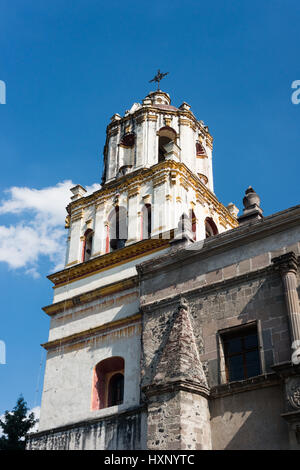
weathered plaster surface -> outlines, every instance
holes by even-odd
[[[111,412],[114,407],[116,412],[139,405],[140,401],[139,383],[140,379],[140,324],[118,329],[71,345],[67,345],[48,352],[45,374],[39,431],[76,422],[99,417]],[[91,411],[93,368],[102,360],[113,356],[120,356],[124,358],[125,364],[124,404],[101,410]]]
[[[79,423],[76,425],[54,430],[50,433],[40,433],[31,435],[27,442],[27,449],[30,450],[141,450],[146,449],[146,443],[145,439],[146,433],[146,419],[144,411],[136,410],[131,410],[121,414],[109,416],[102,419]]]

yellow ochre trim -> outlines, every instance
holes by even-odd
[[[113,330],[122,326],[128,326],[136,322],[141,319],[141,314],[135,314],[135,315],[101,325],[97,327],[93,328],[58,339],[41,344],[44,349],[48,350],[68,344],[72,342],[85,340],[87,337],[94,336],[102,332],[109,332]]]
[[[153,239],[147,239],[128,246],[114,252],[108,253],[99,257],[93,258],[88,261],[63,270],[63,271],[49,275],[48,278],[55,284],[54,288],[60,287],[65,285],[95,274],[121,265],[128,262],[161,250],[169,246],[169,240],[167,239],[151,238]]]
[[[43,307],[42,309],[47,315],[51,316],[71,308],[76,304],[80,303],[81,305],[86,303],[91,302],[97,299],[120,292],[131,289],[137,286],[137,277],[135,276],[130,278],[110,284],[106,286],[94,289],[90,291],[79,294],[72,297],[50,305]]]

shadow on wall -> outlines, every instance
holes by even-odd
[[[206,293],[198,297],[185,295],[191,308],[191,314],[194,327],[195,337],[200,358],[203,354],[203,331],[208,322],[214,322],[214,326],[211,339],[215,340],[215,358],[208,362],[209,386],[217,385],[220,374],[219,366],[220,362],[217,358],[217,349],[216,334],[218,330],[259,320],[259,336],[262,347],[262,372],[272,372],[271,366],[276,363],[290,359],[290,348],[287,317],[281,279],[278,273],[267,274],[258,279],[251,280],[245,278],[237,284],[226,285],[210,293]],[[211,400],[211,414],[214,449],[281,449],[289,448],[287,426],[280,415],[284,410],[283,395],[280,385],[236,394],[227,397]],[[176,309],[176,303],[171,306],[151,311],[151,317],[144,327],[144,334],[143,339],[148,352],[148,358],[143,357],[142,367],[145,372],[142,386],[152,382],[163,351],[168,340],[173,322]],[[207,363],[203,363],[205,371]],[[209,354],[214,353],[209,348]]]
[[[283,410],[281,386],[276,386],[268,388],[241,393],[213,400],[210,404],[213,449],[218,450],[279,450],[289,449],[288,430],[288,426],[285,421],[281,418],[280,414]]]
[[[276,363],[290,360],[290,352],[289,329],[281,278],[275,274],[263,278],[251,280],[244,280],[230,286],[221,288],[215,293],[204,295],[196,300],[193,309],[194,322],[197,326],[197,331],[203,330],[205,343],[210,342],[209,354],[213,352],[212,345],[213,341],[215,346],[215,358],[208,361],[209,385],[213,387],[221,383],[221,364],[220,351],[217,345],[217,331],[235,326],[258,322],[258,335],[261,348],[260,352],[262,373],[274,372],[271,367]],[[198,333],[195,340],[200,341]],[[211,331],[206,333],[206,327]]]
[[[288,426],[280,415],[284,412],[284,394],[280,385],[248,391],[214,399],[210,403],[213,445],[213,449],[240,450],[248,449],[253,450],[289,449]],[[260,326],[258,334],[262,348],[261,353],[262,373],[273,372],[271,366],[275,363],[290,360],[290,346],[287,316],[281,280],[278,273],[259,280],[244,282],[226,290],[227,302],[223,306],[219,304],[217,313],[221,318],[219,324],[223,324],[225,328],[230,327],[234,324],[246,324],[253,321],[258,321]],[[220,379],[220,357],[209,365],[210,373],[214,381]],[[220,312],[223,307],[223,317]],[[218,364],[216,374],[216,364]],[[215,371],[210,370],[215,367]]]

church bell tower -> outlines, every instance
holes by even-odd
[[[206,125],[195,117],[190,106],[185,102],[177,107],[171,104],[169,93],[158,90],[148,94],[140,103],[135,103],[122,116],[116,113],[111,118],[106,131],[102,187],[89,196],[83,186],[78,185],[73,188],[71,201],[67,208],[66,227],[68,231],[68,240],[65,269],[49,276],[54,288],[54,302],[43,309],[50,318],[49,340],[43,345],[47,354],[39,433],[41,437],[31,440],[30,448],[133,449],[147,448],[147,406],[141,393],[142,359],[146,355],[142,348],[143,314],[140,307],[139,277],[136,265],[170,253],[173,245],[182,240],[189,245],[237,226],[237,210],[233,204],[226,207],[220,203],[214,193],[212,163],[213,140]],[[178,329],[191,331],[187,308],[181,306]],[[192,348],[189,355],[196,359],[198,353]],[[180,355],[178,363],[183,363]]]
[[[104,150],[104,166],[101,190],[85,198],[85,190],[80,186],[73,188],[73,202],[68,206],[69,217],[71,221],[66,267],[82,262],[86,258],[92,258],[146,239],[155,238],[171,239],[184,229],[193,241],[205,239],[208,234],[215,235],[236,226],[235,206],[224,207],[217,199],[213,191],[212,150],[213,139],[203,121],[198,121],[191,110],[191,106],[184,102],[178,107],[172,106],[169,94],[159,90],[148,94],[141,103],[135,103],[123,115],[115,113],[107,127],[107,135]]]

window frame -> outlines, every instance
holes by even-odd
[[[265,373],[265,364],[263,351],[263,347],[261,325],[260,321],[254,321],[222,329],[217,332],[218,353],[219,365],[219,382],[222,384],[237,382],[250,379],[256,377]],[[251,335],[251,330],[255,331],[257,336],[257,347],[252,349],[242,351],[244,372],[245,372],[244,355],[245,357],[246,352],[250,352],[253,350],[257,350],[258,354],[260,370],[259,374],[254,376],[248,377],[244,377],[243,379],[235,380],[230,380],[228,366],[227,357],[226,353],[225,338],[234,337],[232,338],[241,336],[246,338],[248,331]],[[235,355],[241,355],[241,353],[237,353],[230,356],[231,357]]]

